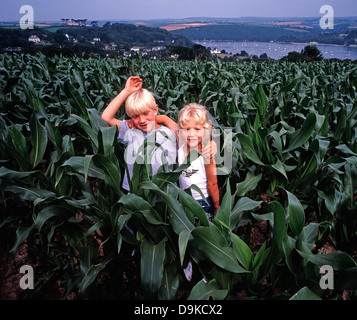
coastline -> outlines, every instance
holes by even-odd
[[[267,53],[268,57],[273,59],[278,60],[285,56],[292,51],[301,51],[306,45],[315,45],[320,48],[320,50],[323,54],[325,59],[334,58],[343,60],[346,59],[357,60],[357,45],[352,45],[348,46],[335,44],[330,44],[298,42],[285,42],[277,41],[267,42],[245,41],[241,42],[233,41],[206,40],[205,41],[195,40],[193,42],[215,49],[224,50],[233,54],[241,52],[243,50],[247,52],[251,56],[255,55],[259,56],[263,53]]]
[[[308,45],[325,46],[343,47],[347,47],[345,48],[352,47],[357,47],[357,45],[350,45],[346,46],[346,45],[323,43],[314,43],[316,42],[311,43],[307,43],[291,42],[273,42],[276,43],[282,43],[287,44],[302,45],[306,46]]]

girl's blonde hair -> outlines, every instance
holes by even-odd
[[[209,118],[209,114],[205,107],[202,105],[195,103],[190,103],[181,109],[179,113],[178,119],[178,123],[180,128],[184,128],[186,124],[189,120],[193,119],[200,125],[205,129],[208,130],[208,133],[210,136],[212,128],[212,123],[210,119]]]
[[[157,104],[156,103],[154,96],[151,92],[146,89],[143,88],[138,91],[130,95],[126,100],[125,105],[125,109],[128,116],[131,117],[134,115],[142,114],[145,107],[148,107],[154,110]]]

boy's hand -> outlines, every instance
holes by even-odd
[[[217,152],[217,145],[215,141],[211,140],[202,148],[202,150],[205,162],[206,163],[210,163],[216,154]]]
[[[136,76],[132,76],[128,78],[126,82],[125,89],[123,90],[126,90],[128,94],[131,94],[138,91],[142,88],[142,80],[140,77]]]

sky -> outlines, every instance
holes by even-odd
[[[169,18],[210,17],[228,18],[243,17],[321,17],[320,8],[324,5],[329,5],[333,8],[335,17],[357,16],[357,0],[124,0],[11,0],[0,0],[3,2],[0,12],[0,21],[17,21],[28,12],[20,13],[20,8],[25,5],[32,5],[35,21],[59,21],[63,18],[97,20],[143,20]]]

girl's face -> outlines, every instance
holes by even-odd
[[[158,111],[158,107],[156,105],[155,110],[154,110],[148,107],[144,108],[142,113],[138,114],[134,114],[131,118],[133,122],[133,124],[136,128],[141,130],[144,132],[148,132],[155,129],[155,124],[156,126],[155,119]]]
[[[205,130],[203,126],[197,123],[195,119],[190,119],[185,125],[184,127],[180,128],[180,133],[183,139],[186,143],[188,148],[193,149],[200,149],[202,146],[202,141],[205,134]]]

